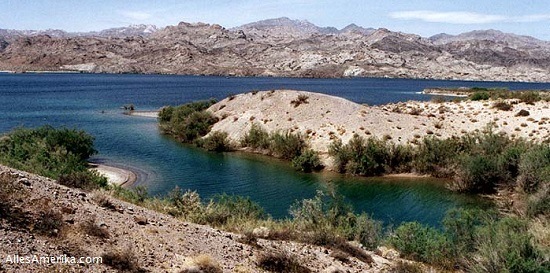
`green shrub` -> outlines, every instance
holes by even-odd
[[[294,134],[288,132],[284,133],[276,132],[271,137],[271,141],[270,150],[277,156],[287,160],[291,160],[301,154],[306,145],[305,141],[300,133]]]
[[[66,186],[76,188],[80,188],[86,190],[90,190],[107,187],[108,183],[107,178],[100,175],[94,171],[82,171],[78,172],[74,172],[67,174],[62,174],[58,179],[58,183]]]
[[[470,99],[473,101],[484,100],[488,100],[490,97],[489,93],[485,91],[477,91],[470,95]]]
[[[298,156],[293,158],[292,161],[292,165],[294,168],[303,172],[307,172],[316,171],[322,169],[323,167],[319,158],[318,153],[310,149],[307,149]]]
[[[388,161],[391,157],[390,150],[390,146],[384,141],[373,138],[365,139],[356,134],[352,138],[346,145],[342,145],[340,140],[333,142],[329,147],[329,155],[333,156],[336,167],[338,171],[361,175],[378,175],[382,174],[392,167],[388,166]],[[398,165],[395,161],[393,164]]]
[[[550,216],[550,184],[547,183],[543,186],[536,192],[528,196],[527,205],[527,215],[530,217],[536,217],[542,215],[546,217]]]
[[[158,115],[159,122],[163,123],[168,122],[172,119],[173,111],[174,113],[174,107],[172,106],[164,106],[160,111]]]
[[[414,159],[412,163],[412,167],[416,172],[429,174],[438,177],[448,177],[452,176],[453,172],[451,169],[456,157],[463,149],[463,147],[457,139],[440,139],[432,137],[425,137],[414,154]]]
[[[174,136],[181,141],[185,143],[191,143],[196,139],[205,135],[208,134],[213,124],[217,122],[217,118],[214,117],[211,113],[207,112],[193,112],[182,121],[180,122],[173,122],[171,131]]]
[[[180,188],[176,186],[167,196],[168,203],[169,203],[176,209],[168,211],[170,215],[177,216],[182,216],[187,217],[202,213],[203,208],[199,194],[195,191],[188,190],[184,192]]]
[[[521,91],[523,92],[519,92],[518,97],[519,98],[521,102],[523,102],[527,104],[533,104],[536,102],[541,100],[542,98],[540,94],[540,92],[534,91]]]
[[[197,146],[201,147],[209,151],[221,152],[230,151],[232,150],[232,147],[228,139],[228,135],[226,132],[214,131],[215,132],[211,132],[209,136],[203,139],[197,139]]]
[[[520,156],[518,184],[525,192],[530,193],[535,192],[545,184],[550,184],[550,144],[540,144],[534,146]]]
[[[256,149],[268,149],[270,146],[270,140],[269,133],[263,129],[259,124],[253,123],[248,133],[247,132],[241,141],[241,145],[244,147],[250,147]]]
[[[489,219],[496,218],[496,212],[473,209],[453,209],[447,212],[442,222],[444,227],[446,236],[450,243],[451,248],[450,249],[454,257],[459,258],[467,258],[466,256],[474,252],[476,248],[476,231],[481,226]]]
[[[87,165],[86,161],[89,157],[97,152],[93,147],[93,137],[82,131],[73,130],[64,128],[56,129],[50,126],[44,126],[36,129],[17,129],[9,133],[4,137],[0,139],[0,162],[2,162],[16,168],[29,171],[50,177],[56,178],[61,174],[65,174],[74,171],[81,171],[86,169]]]
[[[494,193],[497,185],[502,181],[503,171],[496,158],[490,156],[474,155],[463,156],[458,165],[458,173],[456,178],[451,185],[451,189],[463,192],[486,193]]]
[[[211,113],[204,111],[206,109],[216,102],[214,99],[209,101],[202,101],[190,103],[174,107],[171,106],[165,107],[160,111],[159,116],[160,128],[165,133],[173,136],[183,142],[190,143],[197,138],[205,135],[210,131],[211,127],[217,120]]]
[[[147,188],[142,186],[139,186],[128,189],[121,187],[123,186],[115,185],[110,185],[112,186],[110,187],[113,192],[114,196],[123,200],[129,202],[136,204],[141,205],[146,201],[144,200],[150,199],[149,194],[148,196]]]
[[[390,238],[390,242],[395,248],[399,250],[404,257],[449,268],[454,264],[454,257],[451,255],[449,243],[443,233],[433,228],[424,226],[416,222],[409,222],[401,225],[395,230],[393,235]]]
[[[365,214],[355,214],[352,207],[344,201],[343,197],[334,193],[328,194],[318,191],[315,197],[311,199],[305,199],[294,204],[290,209],[290,213],[298,230],[305,234],[310,235],[302,240],[313,244],[330,246],[334,247],[338,240],[337,238],[343,238],[346,240],[356,240],[369,249],[375,248],[378,244],[381,238],[381,223],[372,219]]]
[[[531,236],[528,230],[528,226],[527,222],[514,217],[508,217],[498,220],[490,221],[476,232],[476,253],[472,256],[473,260],[467,271],[475,272],[546,272],[548,261],[545,262],[542,253],[532,243]]]
[[[262,219],[266,219],[267,216],[262,207],[249,199],[251,198],[224,194],[214,196],[199,215],[192,216],[195,222],[202,224],[208,224],[217,227],[222,227],[227,225],[234,226],[247,222],[254,222]]]

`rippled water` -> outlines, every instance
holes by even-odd
[[[429,179],[366,179],[330,174],[301,174],[291,169],[288,163],[260,156],[237,153],[221,154],[211,153],[178,143],[159,134],[155,119],[123,115],[120,106],[131,103],[139,110],[157,109],[165,105],[176,105],[200,99],[214,98],[221,99],[229,95],[252,90],[289,89],[309,90],[340,96],[360,103],[377,104],[409,100],[426,100],[431,97],[415,93],[427,87],[458,86],[508,87],[512,89],[549,89],[549,84],[539,84],[382,79],[299,79],[277,78],[241,78],[141,75],[37,74],[0,74],[0,132],[6,132],[18,126],[32,127],[47,124],[84,129],[96,137],[96,148],[101,152],[93,159],[111,164],[128,167],[139,172],[142,185],[147,186],[151,194],[163,195],[176,186],[196,190],[205,198],[217,193],[225,193],[249,196],[260,204],[275,217],[286,217],[290,205],[297,200],[314,196],[316,190],[331,187],[345,195],[358,211],[364,211],[387,223],[396,223],[415,220],[437,226],[447,208],[483,205],[479,198],[449,192],[442,186],[442,182]]]

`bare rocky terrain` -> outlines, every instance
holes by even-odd
[[[342,260],[329,249],[295,242],[258,239],[255,244],[242,244],[241,235],[222,231],[208,227],[181,221],[172,217],[118,200],[100,191],[85,192],[60,185],[55,181],[0,165],[1,198],[2,204],[0,222],[0,272],[266,272],[258,267],[258,257],[267,253],[284,253],[293,257],[303,266],[314,272],[387,272],[398,259],[394,251],[379,251],[385,258],[372,252],[366,252],[374,259],[370,264],[352,257]],[[7,262],[7,255],[25,257],[31,255],[46,256],[103,257],[103,264],[71,264],[51,263],[45,264],[13,263]]]
[[[131,28],[121,28],[89,33],[72,34],[56,30],[48,31],[18,31],[0,30],[0,70],[17,71],[45,70],[50,71],[78,71],[98,73],[154,73],[208,75],[314,77],[384,77],[413,78],[550,82],[550,43],[530,37],[504,33],[493,30],[472,32],[455,36],[443,34],[428,38],[384,29],[363,28],[352,24],[340,30],[330,27],[318,27],[306,21],[278,18],[258,22],[231,29],[227,29],[219,25],[181,23],[161,29],[151,26],[135,26]]]

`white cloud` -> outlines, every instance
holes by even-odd
[[[456,11],[454,12],[443,12],[423,10],[419,10],[417,11],[405,11],[393,12],[389,14],[390,17],[395,19],[414,20],[419,20],[429,22],[455,24],[482,24],[504,22],[537,22],[550,20],[550,14],[537,14],[522,16],[512,16],[514,17],[507,16],[469,12]]]
[[[123,16],[133,20],[146,20],[152,17],[153,16],[149,13],[140,11],[120,11],[120,14]]]

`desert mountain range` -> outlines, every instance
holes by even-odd
[[[160,28],[150,25],[140,25],[83,33],[71,33],[60,30],[33,31],[0,29],[0,70],[17,71],[79,71],[97,73],[145,73],[244,76],[331,77],[377,77],[515,81],[550,82],[550,42],[527,36],[506,33],[496,30],[479,30],[456,35],[442,34],[426,37],[383,29],[365,28],[352,24],[342,29],[331,27],[319,27],[309,22],[282,17],[252,23],[229,29],[216,24],[182,22],[177,25]]]

